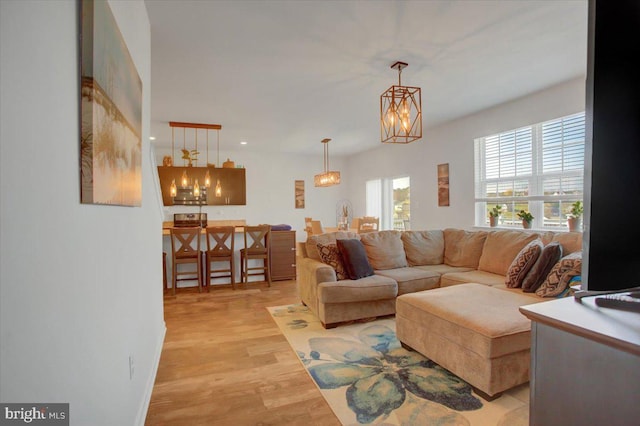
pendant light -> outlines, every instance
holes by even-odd
[[[314,185],[317,187],[326,187],[334,185],[340,184],[340,171],[330,171],[329,168],[328,143],[331,139],[323,139],[322,141],[324,153],[323,159],[324,167],[324,172],[314,176]]]
[[[421,92],[419,87],[402,86],[401,81],[401,70],[409,65],[407,63],[398,61],[390,67],[398,70],[398,85],[393,85],[380,96],[380,104],[381,138],[382,143],[409,143],[422,138]]]

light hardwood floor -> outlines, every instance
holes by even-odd
[[[167,331],[145,425],[149,426],[164,425],[341,425],[265,308],[299,302],[295,281],[276,281],[270,288],[264,283],[252,283],[246,288],[240,284],[235,292],[230,287],[214,288],[209,292],[198,293],[196,289],[178,289],[177,296],[165,295],[164,304]]]

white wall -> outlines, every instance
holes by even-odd
[[[153,190],[148,140],[150,116],[150,26],[143,1],[111,2],[112,9],[143,82],[143,207],[135,208],[79,204],[79,86],[78,1],[0,1],[1,83],[0,126],[0,237],[0,401],[5,402],[69,402],[71,425],[143,425],[164,334],[161,267],[161,213]],[[134,358],[134,377],[129,379],[129,356]]]
[[[446,227],[471,228],[474,224],[474,139],[481,137],[585,110],[585,77],[580,77],[527,96],[424,131],[422,140],[405,145],[382,145],[375,149],[349,157],[343,179],[346,183],[356,215],[363,215],[365,211],[365,182],[371,179],[383,177],[411,176],[411,226],[413,230],[428,229],[442,229]],[[439,207],[437,195],[437,164],[449,163],[450,183],[450,207]],[[438,108],[426,102],[424,108]]]

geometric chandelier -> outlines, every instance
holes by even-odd
[[[323,157],[323,164],[324,168],[323,172],[314,176],[314,187],[326,187],[335,185],[340,184],[340,171],[331,171],[329,167],[328,142],[332,139],[325,138],[321,141],[323,145],[324,154]]]
[[[421,92],[420,87],[401,86],[401,70],[409,65],[403,62],[398,61],[390,67],[398,70],[398,85],[393,85],[381,95],[380,100],[381,134],[381,139],[382,143],[409,143],[422,138]]]

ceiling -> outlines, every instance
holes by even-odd
[[[424,1],[219,1],[145,0],[151,24],[151,132],[158,146],[171,147],[172,135],[169,121],[221,124],[220,149],[322,154],[322,139],[331,138],[330,155],[348,155],[380,146],[379,95],[398,81],[398,73],[389,66],[400,59],[410,65],[402,71],[402,84],[422,87],[423,125],[424,129],[586,74],[587,0]],[[182,143],[183,133],[176,131],[175,144]]]

